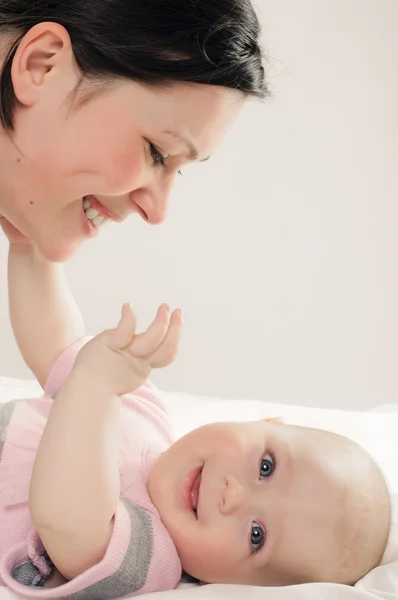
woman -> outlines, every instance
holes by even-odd
[[[84,240],[97,235],[102,222],[108,219],[119,223],[135,212],[150,224],[160,223],[166,216],[168,199],[176,176],[189,161],[206,160],[235,119],[247,97],[265,98],[267,92],[259,40],[259,23],[249,0],[78,0],[0,0],[0,47],[2,66],[0,85],[0,215],[35,244],[50,261],[62,261],[68,258]]]

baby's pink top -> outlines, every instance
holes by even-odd
[[[75,344],[61,355],[50,372],[45,388],[45,395],[39,399],[19,400],[0,405],[0,582],[21,595],[44,598],[66,598],[76,600],[108,600],[175,588],[181,577],[181,565],[175,547],[148,494],[146,483],[148,471],[154,460],[172,444],[170,424],[156,388],[148,382],[135,393],[123,396],[120,419],[119,463],[120,467],[121,495],[115,514],[113,533],[106,554],[101,562],[67,583],[51,589],[42,587],[51,573],[53,566],[31,521],[28,503],[30,478],[38,445],[55,396],[69,373],[78,352],[87,339]]]

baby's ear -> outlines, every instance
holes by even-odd
[[[262,419],[266,422],[276,424],[282,424],[284,423],[284,419],[281,417],[274,417],[272,418],[268,418]]]

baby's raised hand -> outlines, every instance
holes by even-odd
[[[135,333],[136,320],[130,305],[126,304],[122,309],[122,314],[118,325],[115,329],[107,330],[95,337],[82,348],[77,357],[74,369],[94,378],[103,385],[109,387],[109,392],[114,394],[121,395],[132,392],[140,387],[148,378],[152,368],[159,368],[169,365],[174,359],[177,353],[182,329],[182,312],[178,310],[171,311],[167,305],[161,305],[154,320],[145,332],[139,334]]]

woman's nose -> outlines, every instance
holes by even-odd
[[[235,476],[231,474],[227,474],[225,477],[225,482],[223,490],[222,495],[220,506],[220,511],[223,515],[227,516],[232,514],[241,508],[242,504],[244,500],[244,489]]]
[[[158,197],[156,200],[150,192],[134,192],[131,197],[133,203],[144,220],[150,224],[155,225],[162,223],[167,218],[167,210],[168,204],[167,199]]]
[[[141,215],[149,224],[156,225],[161,223],[167,218],[168,207],[169,201],[175,178],[173,175],[167,178],[163,178],[160,182],[155,182],[154,184],[143,189],[135,190],[130,197],[140,210]]]

